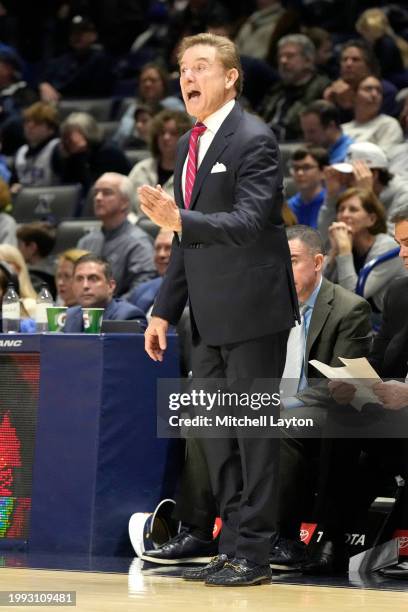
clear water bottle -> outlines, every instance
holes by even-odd
[[[2,321],[3,333],[18,333],[20,326],[20,302],[19,297],[14,287],[13,283],[9,283],[6,292],[3,297],[2,304]]]
[[[53,299],[49,291],[46,283],[43,283],[41,287],[40,291],[36,300],[36,308],[35,312],[36,328],[37,333],[48,331],[47,308],[53,306]]]

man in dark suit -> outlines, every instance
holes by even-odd
[[[72,307],[67,310],[66,320],[63,331],[67,333],[78,333],[83,331],[83,324],[82,307],[91,308],[104,308],[103,320],[137,320],[144,330],[147,324],[145,315],[140,309],[124,300],[113,298],[116,285],[109,262],[94,255],[90,254],[81,257],[74,265],[72,288],[78,305]]]
[[[380,330],[374,341],[372,349],[368,358],[371,364],[384,382],[376,384],[373,389],[386,411],[386,420],[395,420],[394,429],[398,428],[402,437],[408,429],[405,416],[408,405],[408,387],[406,380],[408,369],[408,325],[406,317],[408,305],[408,278],[398,278],[391,284],[385,296],[382,322]],[[396,460],[398,472],[408,482],[408,443],[405,436],[400,439],[384,439],[371,441],[376,444],[373,450],[376,455],[387,455]],[[395,225],[395,237],[400,246],[400,255],[408,271],[408,205],[397,210],[391,220]],[[350,404],[353,400],[356,388],[348,383],[331,381],[329,386],[336,402],[345,405]],[[405,487],[396,521],[396,527],[408,530],[408,495]],[[344,487],[337,493],[337,485],[335,491],[329,489],[328,494],[332,500],[323,507],[322,520],[332,526],[337,517],[330,516],[330,509],[337,500],[336,496],[342,496]],[[408,578],[408,564],[403,560],[399,565],[381,570],[386,577]],[[355,467],[355,460],[352,455],[340,475],[342,482]],[[335,466],[337,457],[333,452],[330,457],[331,465]]]
[[[244,112],[235,99],[242,89],[242,73],[235,46],[228,39],[210,34],[202,34],[182,40],[179,55],[181,88],[187,111],[199,120],[193,129],[180,140],[175,170],[175,201],[159,188],[144,186],[138,190],[143,212],[159,225],[176,231],[169,266],[153,310],[153,316],[146,332],[146,349],[152,359],[161,361],[166,347],[166,332],[170,324],[176,325],[188,298],[193,326],[193,374],[196,379],[217,378],[226,380],[228,385],[237,383],[249,390],[254,379],[271,379],[269,392],[278,391],[284,364],[287,335],[298,315],[288,248],[281,217],[282,195],[282,177],[278,148],[271,131],[258,119]],[[212,488],[220,508],[223,526],[218,556],[209,565],[194,574],[194,579],[202,579],[212,585],[239,585],[256,584],[270,579],[268,560],[270,538],[274,528],[270,508],[276,492],[279,443],[275,440],[231,436],[223,439],[202,438],[201,442],[208,465]]]

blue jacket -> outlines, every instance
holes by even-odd
[[[288,200],[288,205],[296,216],[299,224],[307,225],[313,228],[317,229],[318,225],[318,217],[319,211],[324,201],[326,194],[326,190],[324,187],[313,200],[306,203],[301,196],[299,192]]]
[[[163,280],[162,276],[155,278],[140,284],[132,291],[128,297],[128,301],[142,310],[146,314],[152,305],[155,299]]]
[[[103,317],[104,320],[137,320],[144,329],[148,325],[144,314],[140,309],[124,300],[114,298],[105,309]],[[67,315],[65,325],[63,331],[66,333],[79,333],[83,331],[82,307],[77,305],[72,307],[67,310]]]

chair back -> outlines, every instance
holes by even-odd
[[[12,213],[17,223],[26,223],[34,221],[48,221],[53,224],[57,224],[64,218],[74,217],[80,204],[82,188],[80,184],[73,184],[45,187],[23,187],[13,198],[13,209]]]
[[[96,121],[100,122],[111,121],[112,108],[113,104],[112,98],[65,98],[58,102],[58,108],[62,121],[70,114],[74,112],[86,112],[93,116]]]
[[[368,261],[361,269],[359,273],[356,287],[355,292],[359,295],[363,297],[366,283],[370,273],[375,268],[385,262],[398,256],[400,251],[400,247],[396,247]]]
[[[83,220],[69,219],[63,221],[58,225],[56,235],[56,240],[53,252],[56,255],[68,249],[76,247],[79,240],[85,235],[91,231],[100,227],[101,222],[97,220]]]

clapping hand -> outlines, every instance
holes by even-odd
[[[153,187],[144,185],[138,188],[138,194],[141,205],[141,209],[156,225],[173,231],[180,232],[182,228],[180,212],[174,199],[165,192],[160,185]]]

